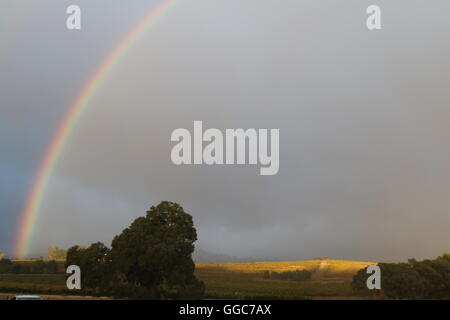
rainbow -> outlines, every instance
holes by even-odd
[[[155,7],[152,7],[149,12],[119,43],[100,65],[87,82],[63,118],[55,133],[39,167],[38,172],[33,182],[32,187],[27,197],[25,205],[20,217],[18,229],[16,235],[14,253],[16,257],[24,257],[28,254],[28,249],[33,230],[51,174],[66,143],[76,125],[78,120],[99,87],[121,59],[144,32],[156,23],[159,17],[171,7],[177,0],[164,0]]]

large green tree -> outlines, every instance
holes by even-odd
[[[197,234],[193,224],[192,216],[185,212],[181,206],[172,202],[163,201],[159,205],[151,207],[145,217],[138,218],[126,229],[112,241],[111,258],[114,270],[118,273],[118,278],[129,285],[138,288],[145,288],[147,297],[198,297],[204,293],[204,284],[195,278],[194,271],[195,265],[192,259],[192,254],[194,250],[194,243],[197,239]]]

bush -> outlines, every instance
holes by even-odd
[[[450,254],[445,254],[433,260],[416,261],[415,259],[411,259],[406,263],[382,263],[378,264],[381,271],[381,290],[385,297],[396,299],[419,299],[450,298]],[[354,290],[362,290],[369,292],[366,286],[366,281],[368,277],[367,268],[358,271],[358,273],[353,277],[352,286]]]
[[[295,271],[275,272],[263,271],[263,278],[268,279],[279,280],[300,281],[307,281],[311,279],[311,272],[310,272],[306,270],[293,270]]]

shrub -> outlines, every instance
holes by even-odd
[[[382,263],[378,264],[381,271],[381,290],[385,297],[396,299],[418,299],[441,298],[450,298],[450,254],[445,254],[433,260],[416,261],[415,259],[411,259],[406,263]],[[366,286],[366,282],[368,275],[365,268],[360,270],[353,278],[352,285],[353,289],[360,290],[369,291]]]
[[[311,272],[307,270],[293,270],[295,271],[275,272],[263,271],[263,278],[268,279],[280,280],[301,281],[307,281],[311,279]]]

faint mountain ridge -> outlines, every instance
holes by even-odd
[[[219,263],[217,264],[226,263],[239,263],[252,262],[265,261],[268,259],[261,259],[251,258],[247,257],[245,258],[230,256],[223,254],[214,253],[204,250],[200,248],[196,248],[192,256],[195,263]]]

